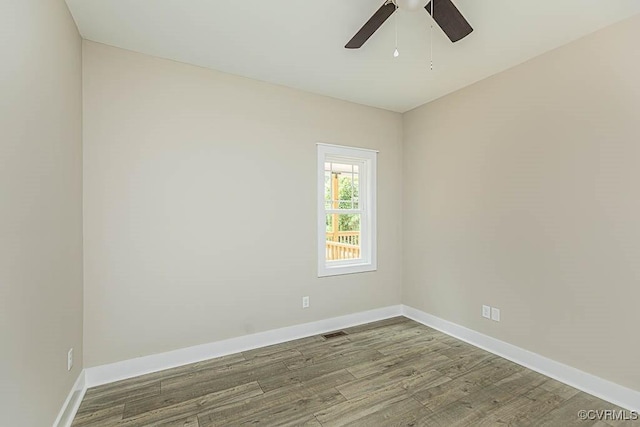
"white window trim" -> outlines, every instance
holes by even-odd
[[[377,155],[378,151],[374,150],[328,144],[317,143],[317,207],[318,277],[324,277],[373,271],[377,271],[377,223],[376,219],[377,202],[376,198],[377,190],[376,180],[377,174]],[[364,164],[364,174],[360,175],[364,183],[363,187],[364,193],[360,197],[360,201],[366,214],[361,224],[361,259],[350,261],[326,261],[326,219],[324,193],[325,195],[325,163],[327,156],[334,157],[342,157],[351,161],[356,161]]]

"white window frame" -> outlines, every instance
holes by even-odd
[[[378,151],[374,150],[328,144],[317,143],[317,203],[318,277],[323,277],[374,271],[377,271],[377,231],[376,214],[377,204],[376,200],[377,190],[376,180],[377,176],[377,155]],[[360,190],[359,197],[359,209],[352,211],[361,215],[360,243],[361,259],[349,260],[326,261],[326,215],[332,211],[325,208],[325,162],[330,161],[336,162],[341,160],[349,163],[358,163],[362,169],[359,173]]]

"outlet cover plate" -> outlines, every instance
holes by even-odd
[[[71,348],[68,352],[67,363],[67,367],[69,372],[72,369],[73,365],[73,348]]]
[[[483,305],[482,308],[482,316],[485,318],[490,319],[491,317],[491,307],[486,305]]]
[[[491,308],[491,319],[498,322],[500,321],[500,309],[496,308]]]

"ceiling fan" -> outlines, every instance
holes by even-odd
[[[360,48],[387,19],[395,12],[398,7],[408,10],[415,10],[423,8],[429,13],[453,43],[458,41],[470,34],[474,30],[451,1],[452,0],[431,0],[425,5],[425,0],[386,0],[383,4],[345,46],[345,48],[352,49]]]

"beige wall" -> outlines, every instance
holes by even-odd
[[[404,303],[634,389],[640,390],[638,327],[640,323],[640,86],[638,79],[640,68],[640,19],[639,15],[415,110],[404,115]],[[501,308],[502,320],[499,324],[480,317],[482,303]]]
[[[52,424],[82,368],[82,256],[81,39],[63,0],[9,0],[0,3],[0,249],[0,402],[0,424],[8,426],[46,426]],[[67,350],[72,347],[75,352],[75,367],[68,373],[66,364]]]
[[[93,366],[247,334],[400,303],[401,287],[401,115],[84,41],[84,167],[85,251],[85,365]],[[316,145],[317,141],[379,149],[378,272],[320,279],[316,277]],[[302,310],[300,298],[309,294],[312,307]]]
[[[86,366],[91,366],[398,303],[402,302],[627,386],[640,390],[640,373],[637,369],[640,286],[640,198],[634,197],[639,180],[640,92],[636,74],[640,66],[640,17],[635,17],[401,116],[395,114],[84,41],[85,322]],[[0,20],[4,38],[0,71],[0,236],[1,421],[9,425],[50,426],[82,367],[82,169],[81,40],[62,0],[2,2]],[[315,144],[319,141],[379,149],[379,272],[320,279],[315,278]],[[502,309],[502,323],[481,319],[480,304],[489,304]],[[66,351],[75,348],[75,367],[66,372]],[[302,295],[311,296],[311,309],[300,309]]]

